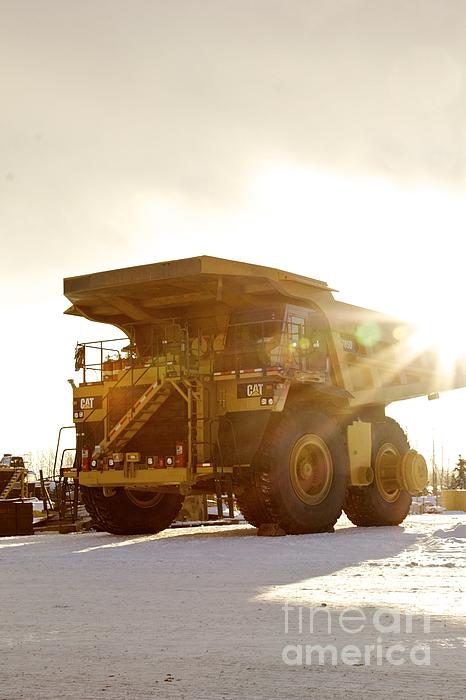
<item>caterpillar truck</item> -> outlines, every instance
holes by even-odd
[[[168,527],[177,516],[186,497],[204,494],[233,494],[246,520],[256,527],[272,523],[289,535],[331,531],[343,510],[357,526],[387,526],[400,524],[409,512],[411,496],[420,493],[427,484],[427,461],[410,446],[402,428],[384,413],[389,403],[466,385],[462,370],[449,382],[440,374],[434,352],[416,350],[410,343],[411,330],[406,324],[377,312],[339,302],[326,282],[273,268],[207,256],[202,256],[65,278],[63,292],[72,305],[65,313],[118,328],[121,338],[76,344],[75,358],[77,381],[71,379],[77,446],[74,470],[87,509],[100,529],[117,534],[155,533]]]

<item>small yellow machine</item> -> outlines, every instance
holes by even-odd
[[[25,465],[22,457],[5,454],[0,461],[0,501],[19,497],[23,499],[28,497],[28,480],[27,482],[28,471]]]
[[[167,527],[177,516],[187,495],[233,493],[246,519],[255,526],[274,522],[289,534],[330,531],[343,510],[356,525],[396,525],[408,514],[412,494],[420,493],[428,480],[424,457],[411,449],[400,425],[385,416],[385,407],[392,402],[466,385],[464,373],[459,370],[451,386],[438,373],[434,353],[416,354],[408,343],[409,329],[401,322],[378,313],[336,301],[326,283],[276,269],[205,256],[66,278],[63,291],[72,304],[67,313],[120,328],[124,338],[76,345],[75,366],[80,375],[73,389],[73,411],[77,432],[76,473],[87,508],[102,529],[118,534],[156,532]]]

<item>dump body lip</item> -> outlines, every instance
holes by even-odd
[[[64,295],[72,301],[75,292],[95,291],[132,284],[136,285],[145,283],[203,275],[248,278],[260,278],[282,282],[296,282],[327,291],[336,291],[328,286],[326,282],[270,267],[238,261],[234,261],[210,256],[200,256],[184,259],[160,262],[69,277],[64,279]]]

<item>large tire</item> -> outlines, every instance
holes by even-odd
[[[80,485],[80,489],[81,499],[87,511],[91,518],[92,522],[93,528],[99,531],[105,531],[105,526],[103,522],[99,517],[99,513],[94,503],[93,493],[97,490],[96,489]]]
[[[349,486],[344,509],[351,522],[358,526],[392,526],[399,525],[405,518],[409,512],[411,501],[411,497],[407,492],[396,487],[390,478],[391,462],[395,461],[395,457],[403,456],[410,448],[406,435],[397,422],[389,417],[382,422],[372,424],[372,452],[371,465],[374,471],[374,482],[369,486]]]
[[[273,418],[264,437],[255,465],[255,486],[260,494],[260,499],[253,493],[250,501],[260,505],[255,514],[257,521],[267,514],[267,522],[277,523],[287,534],[302,534],[331,531],[341,514],[348,480],[347,453],[341,432],[336,422],[324,414],[308,411],[304,405]]]
[[[184,498],[176,494],[155,494],[142,491],[130,491],[123,488],[116,488],[113,496],[105,496],[102,488],[90,488],[84,490],[83,500],[87,510],[100,529],[117,535],[140,534],[153,534],[163,530],[171,524],[178,514],[182,506]]]
[[[253,468],[253,474],[250,482],[242,493],[236,494],[236,499],[238,507],[247,522],[256,527],[260,527],[263,523],[270,523],[274,522],[274,515],[270,512],[260,486],[260,478],[261,474],[259,468]]]
[[[93,489],[80,485],[80,493],[82,502],[95,525],[101,528],[101,524],[99,521],[98,513],[94,505],[92,494]]]

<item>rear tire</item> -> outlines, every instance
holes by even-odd
[[[372,424],[372,452],[371,465],[374,471],[374,481],[370,486],[349,486],[344,509],[346,514],[353,524],[366,527],[371,526],[393,526],[398,525],[405,519],[409,512],[412,497],[405,491],[398,488],[391,473],[394,469],[391,464],[395,459],[404,455],[410,448],[406,435],[398,423],[389,417],[382,422]]]
[[[257,456],[256,481],[261,497],[260,502],[268,516],[267,521],[276,523],[288,534],[302,534],[331,531],[342,512],[348,477],[347,454],[338,423],[324,414],[308,411],[304,405],[289,412],[273,417]]]
[[[181,509],[184,498],[176,494],[155,494],[143,491],[132,491],[121,488],[115,489],[115,494],[111,496],[104,496],[102,488],[90,488],[82,487],[83,500],[87,510],[100,529],[117,535],[142,534],[154,534],[163,530],[171,524]]]

